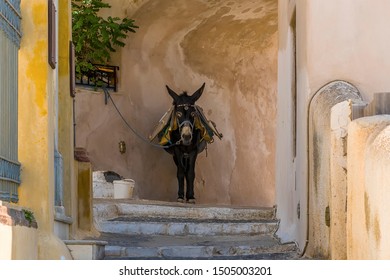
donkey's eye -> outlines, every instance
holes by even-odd
[[[194,117],[196,116],[196,112],[194,110],[192,113],[191,111],[191,116]]]
[[[177,117],[180,117],[178,118],[182,117],[183,113],[182,115],[182,112],[176,112]]]

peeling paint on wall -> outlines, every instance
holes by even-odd
[[[35,84],[34,82],[35,90],[35,102],[39,110],[41,116],[43,117],[47,115],[46,101],[47,95],[46,97],[47,91],[47,80],[46,78],[48,74],[47,67],[43,67],[41,66],[46,66],[46,61],[44,60],[45,56],[45,51],[47,51],[47,41],[41,40],[36,42],[36,44],[31,55],[33,57],[27,63],[26,70],[30,77],[33,76],[35,77]],[[39,64],[41,67],[37,67]]]

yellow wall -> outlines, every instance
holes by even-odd
[[[70,254],[64,243],[53,234],[54,226],[54,135],[55,131],[54,106],[54,99],[56,88],[56,72],[52,70],[48,63],[48,0],[22,0],[21,3],[23,36],[19,54],[19,121],[19,159],[22,165],[21,184],[19,191],[19,204],[31,208],[37,220],[39,237],[38,242],[39,250],[38,259],[71,259]]]
[[[78,228],[83,231],[90,232],[94,230],[93,221],[93,212],[92,195],[93,197],[92,190],[92,174],[91,163],[87,162],[77,162],[77,166],[78,176],[77,174],[78,182],[78,189],[77,193],[78,201],[78,208],[77,214],[78,212],[77,224]]]
[[[72,39],[71,18],[71,1],[59,1],[59,15],[58,49],[59,60],[58,73],[58,79],[59,111],[58,113],[59,117],[58,124],[59,128],[58,135],[58,148],[63,158],[63,174],[64,196],[64,207],[68,216],[75,217],[76,213],[76,196],[77,192],[76,185],[76,180],[74,170],[74,153],[73,144],[74,140],[73,125],[73,99],[70,95],[69,60],[69,43]],[[76,229],[73,225],[71,229],[71,237],[75,234]]]

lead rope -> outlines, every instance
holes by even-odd
[[[121,118],[129,129],[139,138],[148,144],[155,147],[160,148],[167,149],[174,146],[178,145],[181,142],[179,141],[173,144],[167,146],[159,145],[152,143],[147,139],[137,132],[126,120],[116,105],[109,92],[107,89],[108,88],[103,87],[103,89],[105,96],[105,103],[107,106],[108,100],[109,99],[110,99],[114,107]]]

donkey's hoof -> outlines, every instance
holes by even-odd
[[[184,199],[183,198],[179,198],[178,197],[177,202],[182,203],[184,203]]]
[[[195,202],[195,199],[189,199],[188,198],[187,203],[191,204],[195,204],[196,200]]]

